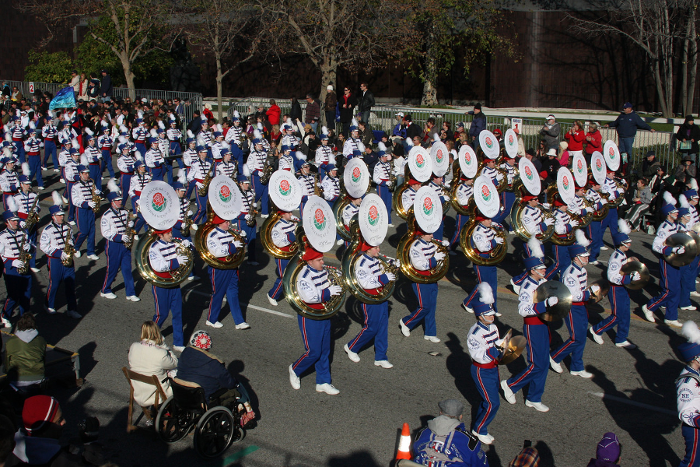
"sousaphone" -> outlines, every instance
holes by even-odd
[[[347,242],[352,241],[352,235],[349,229],[345,224],[342,216],[345,209],[352,201],[353,198],[357,199],[363,197],[367,192],[370,186],[370,175],[366,163],[360,158],[354,158],[349,160],[344,170],[341,191],[341,195],[335,202],[333,206],[333,212],[336,223],[337,232],[340,237]]]
[[[567,206],[574,205],[575,191],[574,179],[569,169],[565,167],[561,167],[558,172],[556,185],[550,186],[547,190],[547,198],[552,204],[552,210],[556,209],[553,205],[554,197],[558,195]],[[551,236],[550,240],[555,244],[561,246],[569,246],[575,244],[575,229],[571,229],[571,231],[563,237],[559,237],[556,233]],[[569,216],[581,224],[582,217],[568,209]]]
[[[507,253],[507,249],[506,234],[503,228],[492,224],[491,228],[495,235],[505,240],[496,246],[490,253],[488,258],[481,257],[480,253],[472,243],[472,234],[478,223],[473,215],[460,232],[460,245],[465,255],[475,264],[483,266],[492,266],[501,262]],[[478,209],[485,217],[492,218],[496,216],[500,209],[500,201],[497,190],[489,176],[481,175],[476,180],[474,184],[474,194],[473,198]]]
[[[465,144],[461,146],[458,155],[458,160],[453,162],[453,176],[452,185],[450,189],[450,197],[451,203],[456,212],[465,216],[472,216],[475,207],[472,196],[467,206],[460,204],[457,195],[457,191],[460,185],[466,182],[460,179],[462,173],[466,179],[473,179],[476,175],[479,165],[478,159],[475,152],[470,146]]]
[[[524,226],[522,216],[527,203],[522,201],[522,197],[527,194],[534,196],[539,196],[541,192],[541,182],[535,166],[531,161],[524,157],[520,159],[518,166],[518,172],[519,176],[514,180],[514,190],[516,197],[511,213],[511,223],[516,234],[524,241],[528,241],[531,237],[530,233]],[[546,230],[535,237],[543,243],[550,239],[554,232],[554,224],[548,226]],[[552,213],[544,208],[541,204],[537,204],[543,218],[553,218]]]
[[[439,177],[443,177],[448,171],[450,166],[449,163],[449,152],[444,143],[437,139],[430,148],[430,154],[432,162],[432,168],[433,174]],[[450,210],[450,196],[449,191],[443,184],[441,187],[443,195],[446,200],[442,202],[443,212],[443,217]]]
[[[260,237],[263,248],[276,258],[289,260],[297,253],[298,247],[297,243],[291,244],[287,251],[276,246],[272,239],[272,230],[281,217],[279,210],[290,212],[298,208],[302,198],[302,190],[298,181],[290,171],[282,170],[277,170],[272,174],[268,183],[270,200],[270,214],[263,223],[260,230]]]
[[[590,170],[594,180],[602,186],[604,184],[606,176],[606,163],[602,153],[595,151],[591,157],[591,165]],[[593,215],[593,220],[598,221],[602,221],[608,214],[610,206],[606,203],[602,208]],[[603,193],[598,193],[604,198],[607,200]]]
[[[413,146],[409,152],[405,169],[405,174],[404,183],[394,192],[392,201],[393,209],[399,217],[406,220],[411,206],[403,206],[403,194],[409,187],[409,177],[411,176],[419,182],[424,183],[429,181],[433,171],[433,166],[432,159],[427,150],[420,146]]]
[[[621,164],[621,157],[618,146],[611,139],[605,142],[603,149],[603,155],[608,169],[612,171],[617,171]],[[614,200],[610,201],[607,193],[601,194],[608,200],[612,207],[618,207],[625,198],[621,195],[616,197]],[[614,178],[614,182],[618,190],[624,191],[624,185],[616,178]]]
[[[479,135],[479,151],[483,157],[480,162],[477,172],[478,174],[482,174],[482,170],[485,165],[486,159],[488,159],[496,161],[496,165],[495,170],[501,175],[501,179],[498,183],[497,190],[500,193],[505,190],[508,184],[507,177],[507,173],[502,169],[498,167],[498,161],[500,154],[500,146],[497,139],[493,133],[487,130],[483,130]]]

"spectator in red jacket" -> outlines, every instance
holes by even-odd
[[[585,139],[585,156],[588,164],[590,165],[591,157],[593,153],[597,151],[600,152],[602,151],[602,136],[600,132],[596,123],[589,123],[588,130]]]
[[[270,99],[270,106],[266,113],[268,120],[272,126],[279,125],[280,122],[281,110],[274,99]]]
[[[578,154],[583,154],[583,143],[585,140],[585,134],[583,129],[583,125],[581,121],[575,121],[569,131],[565,134],[565,138],[568,144],[569,157],[573,158]]]

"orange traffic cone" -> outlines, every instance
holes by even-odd
[[[408,423],[404,423],[403,426],[401,436],[397,453],[396,460],[406,459],[409,460],[411,459],[410,450],[410,443],[411,443],[409,427]]]

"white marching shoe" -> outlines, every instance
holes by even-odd
[[[596,334],[592,326],[590,327],[589,328],[589,332],[591,335],[594,341],[599,344],[602,345],[604,344],[604,340],[603,339],[600,335]]]

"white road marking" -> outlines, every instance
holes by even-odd
[[[620,397],[610,395],[599,392],[588,391],[588,393],[596,397],[634,406],[669,415],[677,416],[677,412],[672,410],[664,409],[654,406],[638,402],[628,399]]]
[[[239,305],[243,308],[250,308],[271,314],[293,319],[296,316],[290,314],[253,305],[249,303],[242,303]],[[211,295],[208,293],[206,293],[195,290],[190,289],[185,292],[192,293],[203,296],[209,297]]]

